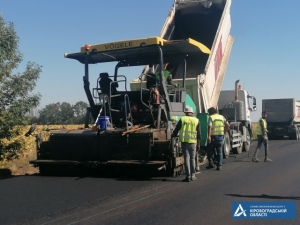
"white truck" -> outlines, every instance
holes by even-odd
[[[226,118],[230,125],[230,129],[226,135],[224,146],[224,154],[226,158],[231,151],[236,154],[239,154],[243,151],[248,152],[250,149],[251,140],[252,136],[252,131],[251,112],[255,111],[257,110],[256,103],[256,98],[249,95],[247,91],[242,89],[240,85],[238,85],[239,79],[235,83],[235,90],[222,90],[219,97],[218,106],[219,112]]]
[[[267,116],[266,120],[267,122],[268,136],[270,140],[277,139],[282,139],[287,136],[291,139],[300,140],[300,101],[298,101],[293,98],[287,98],[285,99],[262,99],[262,110],[267,112]]]

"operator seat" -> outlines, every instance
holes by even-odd
[[[105,94],[109,94],[110,83],[113,82],[109,77],[109,74],[106,72],[102,72],[104,73],[100,73],[100,78],[101,78],[99,82],[100,88],[102,93]],[[117,83],[113,83],[111,86],[111,93],[113,93],[117,92]]]

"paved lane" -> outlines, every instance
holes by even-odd
[[[275,161],[271,163],[253,163],[246,153],[237,158],[231,157],[224,166],[222,171],[204,170],[197,176],[199,180],[188,183],[179,182],[182,178],[157,178],[149,180],[132,180],[93,178],[51,177],[29,176],[0,180],[0,193],[6,193],[2,199],[4,203],[0,207],[2,213],[0,217],[0,224],[96,224],[211,224],[300,224],[300,212],[299,207],[300,193],[300,182],[299,178],[300,164],[300,142],[285,140],[283,141],[270,141],[270,157]],[[231,205],[232,201],[277,201],[291,201],[297,203],[297,220],[232,220],[231,215]],[[263,150],[258,157],[263,161]]]

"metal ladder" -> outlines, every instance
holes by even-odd
[[[124,94],[124,109],[126,128],[127,132],[132,126],[133,128],[133,122],[132,115],[130,111],[130,103],[129,96],[126,94]],[[111,111],[117,112],[121,112],[121,110],[115,109],[114,110],[111,106],[111,100],[112,98],[121,96],[121,94],[118,94],[114,95],[110,95],[108,103],[110,115],[111,122],[112,120],[112,116]],[[128,118],[128,108],[129,110],[129,114],[130,116]]]
[[[130,124],[130,128],[134,126],[133,125],[132,113],[131,112],[130,113],[129,111],[130,117],[128,118],[127,107],[128,105],[128,108],[130,112],[130,103],[129,97],[126,93],[124,96],[125,115],[126,125],[126,129],[128,132],[129,128],[128,124]],[[130,119],[130,121],[128,120],[129,119]],[[125,104],[127,103],[127,105]]]

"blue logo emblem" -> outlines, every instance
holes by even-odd
[[[296,203],[294,202],[233,202],[232,205],[232,218],[235,219],[295,219],[296,217]]]

